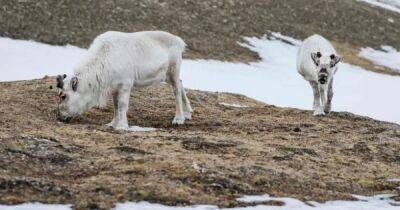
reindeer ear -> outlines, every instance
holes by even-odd
[[[319,52],[315,53],[311,53],[311,57],[315,64],[316,65],[318,66],[319,64],[319,58],[322,57],[322,54]]]
[[[333,67],[337,65],[342,59],[342,58],[333,54],[330,56],[331,60],[331,67]]]
[[[78,78],[77,77],[73,77],[71,80],[71,86],[73,91],[77,91],[78,82]]]
[[[64,81],[65,77],[61,75],[58,75],[56,79],[57,83],[56,87],[62,89],[64,85],[63,79]]]

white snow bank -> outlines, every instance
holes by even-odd
[[[368,60],[379,66],[383,66],[391,69],[396,71],[400,71],[400,52],[399,52],[394,48],[390,46],[381,46],[381,50],[376,50],[372,48],[362,48],[359,54],[359,56]]]
[[[400,0],[357,0],[360,1],[365,2],[374,6],[381,7],[381,8],[389,10],[395,12],[400,13]]]
[[[71,205],[48,204],[34,203],[24,203],[26,204],[14,205],[1,205],[0,203],[0,210],[69,210],[71,209]]]
[[[305,203],[299,200],[291,198],[285,198],[271,197],[268,195],[264,195],[260,196],[244,196],[243,198],[239,198],[238,200],[246,203],[269,201],[270,200],[281,201],[286,204],[282,206],[273,206],[259,205],[251,207],[225,208],[220,209],[216,206],[204,205],[181,207],[173,207],[157,204],[153,204],[146,202],[141,202],[137,203],[129,202],[117,204],[115,210],[290,210],[294,209],[299,210],[398,210],[400,207],[391,205],[390,203],[396,204],[396,202],[390,199],[390,195],[381,195],[369,197],[361,196],[354,196],[360,200],[358,201],[330,201],[325,203],[311,202]]]
[[[62,72],[71,72],[73,67],[83,56],[86,52],[86,50],[70,45],[64,46],[54,46],[31,41],[19,40],[15,40],[8,38],[0,38],[0,81],[5,81],[24,80],[37,78],[41,78],[46,75],[56,75]]]
[[[226,62],[211,60],[184,60],[182,68],[182,77],[185,87],[209,91],[228,92],[242,94],[273,105],[305,109],[312,109],[312,91],[308,84],[296,71],[296,54],[301,41],[275,33],[276,38],[269,39],[265,38],[246,38],[249,44],[240,44],[258,53],[263,60],[249,64]],[[400,90],[400,77],[384,75],[367,71],[359,67],[348,64],[340,64],[339,70],[335,78],[334,85],[333,111],[347,111],[381,120],[400,123],[400,98],[393,95],[395,90]],[[72,68],[84,54],[86,50],[71,46],[64,47],[47,45],[30,41],[24,41],[0,38],[0,81],[7,81],[40,78],[46,75],[53,75],[65,73],[72,73]]]
[[[246,203],[269,201],[269,200],[280,201],[285,204],[282,206],[272,206],[260,205],[249,207],[225,208],[218,208],[217,206],[209,205],[181,206],[183,207],[166,206],[159,204],[154,204],[147,202],[138,202],[136,203],[132,202],[118,203],[114,209],[115,210],[290,210],[294,209],[299,210],[398,210],[399,206],[394,206],[400,203],[390,199],[391,195],[380,195],[368,197],[366,196],[353,196],[359,200],[357,201],[329,201],[325,203],[311,202],[305,203],[299,200],[291,198],[269,197],[271,196],[267,195],[255,196],[245,196],[236,200]],[[26,204],[12,206],[0,205],[0,210],[67,210],[71,209],[71,205],[54,205],[34,203],[28,203]]]

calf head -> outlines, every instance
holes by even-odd
[[[328,55],[322,55],[321,51],[316,53],[311,53],[311,57],[313,61],[316,66],[316,69],[318,77],[318,82],[322,85],[326,84],[333,75],[337,67],[337,64],[341,61],[340,57],[334,54]]]
[[[56,79],[57,85],[58,90],[59,88],[58,113],[58,119],[67,122],[74,118],[76,116],[82,113],[88,109],[88,105],[90,100],[90,98],[83,87],[80,87],[84,85],[79,84],[79,80],[78,77],[73,77],[69,76],[65,75],[58,75]]]

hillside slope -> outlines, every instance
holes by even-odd
[[[68,124],[56,121],[57,92],[48,88],[54,84],[54,78],[45,78],[40,80],[0,83],[0,203],[12,204],[31,201],[50,203],[72,203],[76,209],[93,208],[109,208],[117,202],[143,200],[167,204],[216,204],[222,206],[244,205],[234,199],[241,195],[267,193],[271,195],[296,197],[300,199],[321,201],[337,199],[350,199],[352,194],[396,193],[395,189],[400,183],[389,179],[400,177],[400,126],[346,113],[333,113],[324,118],[313,117],[311,111],[273,107],[238,95],[189,90],[188,95],[195,110],[193,120],[182,126],[172,126],[171,122],[174,112],[174,100],[172,92],[168,86],[158,86],[137,90],[132,96],[129,114],[129,124],[156,128],[160,130],[143,133],[118,133],[105,129],[104,125],[111,120],[113,110],[110,105],[102,109],[93,109],[83,116]],[[220,103],[241,104],[249,107],[238,108],[227,106]]]
[[[353,0],[304,0],[300,1],[286,0],[205,0],[201,1],[193,0],[122,0],[118,1],[104,0],[92,0],[84,1],[64,0],[60,1],[44,0],[33,1],[29,0],[12,1],[6,0],[0,0],[1,9],[0,16],[0,35],[20,39],[31,39],[52,44],[71,44],[86,48],[95,36],[106,31],[115,30],[128,32],[146,30],[165,30],[181,36],[188,44],[188,58],[209,58],[222,60],[253,61],[258,58],[256,54],[237,45],[243,36],[262,36],[269,31],[274,31],[301,40],[315,33],[321,34],[334,41],[347,62],[359,65],[371,70],[400,75],[388,69],[377,69],[369,62],[357,57],[360,47],[371,47],[378,48],[382,45],[390,45],[400,50],[400,41],[398,37],[400,30],[400,14],[364,3]]]

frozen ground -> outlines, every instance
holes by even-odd
[[[381,46],[381,50],[376,50],[372,48],[365,48],[361,49],[359,56],[368,60],[379,66],[383,66],[400,72],[400,54],[397,50],[390,46]]]
[[[241,44],[259,53],[262,59],[260,62],[248,64],[227,62],[211,60],[185,60],[183,64],[182,77],[185,87],[193,89],[237,93],[242,94],[273,105],[305,109],[311,109],[312,103],[312,90],[296,71],[296,54],[300,41],[277,34],[274,34],[280,39],[252,38],[247,38],[248,44]],[[394,96],[394,90],[400,90],[400,77],[384,75],[367,71],[359,67],[340,63],[340,68],[335,78],[334,85],[333,111],[346,111],[386,121],[400,123],[400,99]],[[72,68],[85,53],[84,49],[71,46],[52,46],[29,41],[14,40],[7,38],[0,38],[0,81],[8,81],[41,78],[45,75],[54,75],[64,73],[72,73]],[[284,39],[295,45],[279,40]]]
[[[360,1],[365,2],[370,4],[376,6],[389,10],[399,13],[400,13],[400,0],[357,0]]]
[[[114,210],[290,210],[296,209],[297,210],[399,210],[400,206],[394,206],[389,203],[396,204],[396,202],[390,199],[390,195],[381,195],[369,197],[361,196],[354,196],[360,200],[358,201],[331,201],[324,203],[311,202],[305,203],[296,199],[290,198],[281,198],[271,197],[267,195],[262,195],[258,196],[245,196],[238,199],[240,201],[244,203],[258,203],[272,200],[284,202],[286,204],[282,206],[268,206],[260,204],[255,206],[224,209],[221,209],[215,206],[207,205],[201,205],[181,207],[175,207],[167,206],[145,202],[141,202],[135,203],[131,202],[121,203],[117,204]],[[70,205],[48,205],[36,203],[28,203],[26,204],[11,206],[4,206],[0,205],[1,210],[70,210]]]

